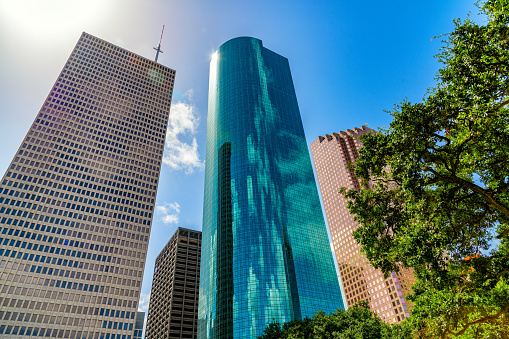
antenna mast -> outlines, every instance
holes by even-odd
[[[159,53],[163,53],[163,51],[161,49],[161,43],[164,31],[164,27],[166,27],[163,25],[162,31],[159,43],[157,47],[158,48],[154,47],[154,50],[158,51],[157,52],[155,58],[155,62],[159,61],[158,60]]]

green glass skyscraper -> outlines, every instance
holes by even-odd
[[[289,66],[287,59],[263,47],[261,40],[241,36],[224,43],[213,56],[211,61],[208,111],[202,255],[200,284],[198,338],[252,338],[262,334],[267,324],[275,320],[282,322],[314,315],[319,310],[330,312],[343,307],[340,291],[314,177]]]

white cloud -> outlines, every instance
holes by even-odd
[[[148,311],[150,298],[150,293],[146,294],[145,293],[141,293],[139,302],[138,311],[147,313],[145,315],[145,319]]]
[[[148,311],[151,293],[150,295],[150,291],[148,294],[142,293],[141,292],[140,297],[138,309],[139,312],[145,312],[143,330],[143,334],[142,338],[144,338],[148,314]]]
[[[175,170],[184,170],[186,174],[193,173],[194,169],[202,170],[205,164],[199,159],[198,146],[195,135],[199,124],[199,120],[196,107],[192,103],[193,90],[188,90],[184,95],[184,100],[172,104],[171,107],[165,145],[165,150],[163,158],[163,163]]]
[[[170,224],[172,223],[177,224],[179,221],[180,206],[177,202],[171,203],[164,202],[162,205],[157,205],[155,208],[155,213],[159,215],[160,216],[162,221],[166,224]]]

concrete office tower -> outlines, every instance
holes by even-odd
[[[138,310],[135,323],[135,328],[134,332],[133,339],[142,339],[145,315],[145,312],[139,312]]]
[[[0,338],[25,336],[59,338],[132,338],[142,280],[170,105],[175,71],[90,35],[83,33],[46,99],[0,184]]]
[[[330,312],[343,307],[340,291],[296,97],[289,65],[287,59],[263,47],[261,40],[242,36],[226,42],[217,50],[211,61],[208,108],[203,229],[203,247],[199,309],[198,338],[254,338],[262,333],[267,324],[275,320],[282,322],[314,315],[319,310]]]
[[[405,297],[409,292],[409,288],[413,281],[412,271],[405,269],[384,279],[382,272],[373,268],[364,255],[360,253],[360,246],[354,239],[352,233],[358,227],[349,211],[345,200],[339,193],[341,186],[350,189],[360,189],[360,184],[352,170],[348,168],[348,163],[355,161],[358,157],[358,149],[362,146],[359,137],[363,134],[373,131],[365,126],[317,138],[310,146],[314,162],[324,207],[339,269],[347,304],[351,306],[360,300],[367,300],[374,311],[388,323],[398,322],[409,316],[409,305]]]
[[[155,264],[148,315],[146,333],[146,339],[187,338],[196,338],[197,332],[198,299],[199,287],[200,263],[202,237],[201,232],[179,227],[158,256]]]

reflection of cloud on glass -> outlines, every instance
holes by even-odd
[[[156,69],[153,68],[148,71],[148,78],[151,82],[155,84],[160,85],[165,81],[165,77],[163,73]]]

